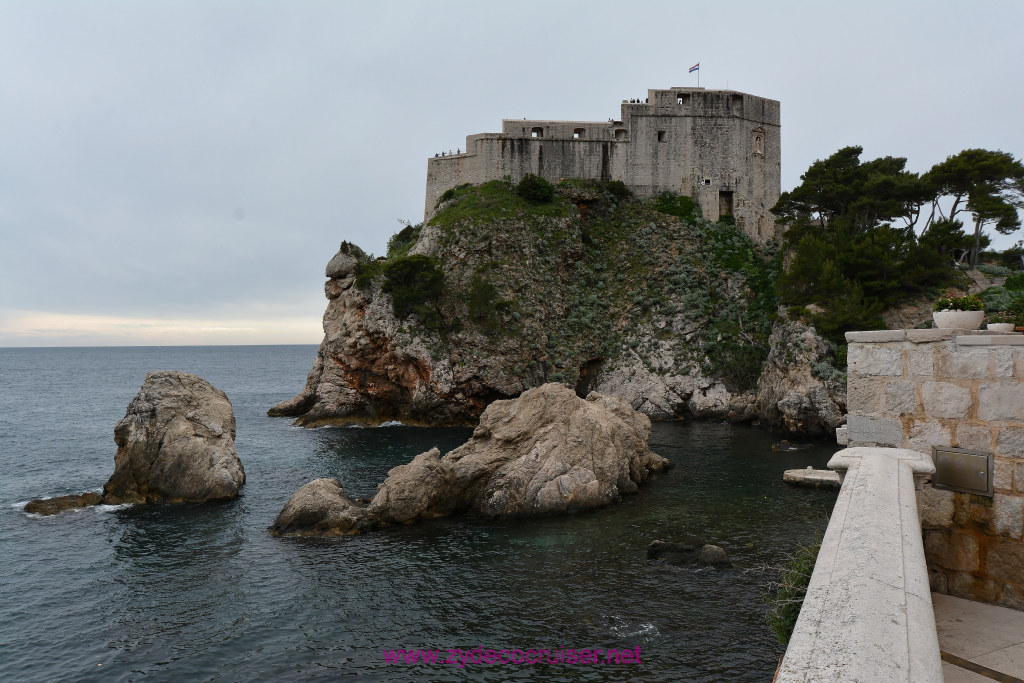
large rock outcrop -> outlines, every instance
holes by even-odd
[[[369,260],[360,249],[344,242],[326,268],[324,337],[302,393],[271,408],[269,415],[297,417],[297,423],[312,426],[353,421],[378,422],[397,418],[408,424],[474,424],[487,405],[548,382],[562,383],[584,396],[591,390],[621,398],[650,418],[669,419],[687,416],[755,420],[755,387],[776,307],[770,299],[770,257],[735,228],[684,215],[685,197],[665,207],[646,200],[613,197],[599,185],[562,184],[553,204],[534,207],[498,183],[458,190],[425,225],[408,227],[392,239],[387,260]],[[385,270],[412,255],[431,257],[444,277],[444,293],[420,306],[421,313],[396,317]]]
[[[234,445],[235,423],[232,407],[225,393],[197,376],[177,371],[154,371],[148,373],[140,390],[129,404],[125,416],[115,426],[115,441],[118,447],[115,457],[115,471],[103,488],[103,503],[194,502],[233,499],[245,481],[244,470]]]
[[[403,523],[461,512],[472,512],[491,517],[516,517],[549,514],[605,506],[636,490],[651,472],[667,468],[668,461],[650,451],[647,445],[651,421],[619,399],[592,393],[584,401],[562,385],[548,384],[524,392],[518,399],[493,402],[483,413],[470,441],[442,457],[436,448],[416,456],[410,463],[393,468],[368,505],[363,506],[348,498],[337,481],[321,479],[305,485],[289,499],[271,528],[275,534],[333,536],[357,533],[383,525]]]
[[[177,371],[153,371],[148,373],[140,390],[128,405],[125,416],[115,425],[115,471],[104,486],[102,495],[91,492],[32,501],[24,507],[27,513],[46,515],[57,514],[66,510],[102,504],[221,501],[235,498],[245,481],[245,472],[234,445],[235,423],[232,406],[225,393],[195,375]]]
[[[769,340],[770,350],[758,383],[755,409],[763,423],[777,430],[797,434],[821,435],[834,434],[837,427],[845,422],[846,404],[845,374],[830,365],[833,352],[813,328],[797,322],[782,322],[775,327]]]

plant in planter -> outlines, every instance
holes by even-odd
[[[971,294],[960,297],[941,296],[933,305],[933,319],[936,327],[947,329],[977,329],[981,324],[984,318],[984,301],[976,295]]]
[[[1012,333],[1017,325],[1024,325],[1024,318],[1013,313],[1005,311],[1001,311],[987,316],[987,330],[1004,333]]]

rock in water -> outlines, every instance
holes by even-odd
[[[356,534],[379,525],[379,521],[367,512],[365,508],[348,497],[337,479],[321,478],[312,481],[303,486],[290,497],[270,529],[276,535],[340,536]]]
[[[651,560],[658,560],[667,564],[678,566],[697,565],[712,566],[720,568],[727,568],[732,566],[724,550],[719,545],[705,544],[700,547],[659,540],[655,540],[647,548],[647,558]]]
[[[565,386],[550,383],[524,392],[518,399],[497,401],[486,408],[470,441],[441,458],[437,448],[417,456],[408,464],[393,468],[366,509],[353,502],[334,480],[317,480],[303,487],[287,503],[270,531],[284,535],[344,535],[392,523],[410,523],[418,519],[470,511],[493,517],[530,516],[592,508],[616,502],[622,494],[634,493],[651,472],[667,468],[668,461],[648,450],[650,420],[622,400],[593,393],[583,400]]]
[[[371,502],[370,509],[387,523],[410,523],[418,519],[445,516],[454,512],[460,501],[460,486],[453,478],[442,460],[438,449],[434,448],[415,457],[410,463],[392,468]]]
[[[623,400],[591,392],[585,400],[559,384],[547,384],[523,393],[518,399],[493,402],[486,408],[470,441],[441,459],[461,493],[462,506],[488,516],[503,517],[553,513],[596,507],[615,502],[623,494],[636,492],[649,472],[664,469],[669,461],[649,451],[650,420]]]
[[[225,393],[197,376],[177,371],[154,371],[147,374],[141,389],[129,404],[125,416],[115,426],[115,441],[118,447],[115,457],[115,471],[104,487],[103,502],[108,504],[158,502],[196,502],[233,499],[245,481],[244,470],[234,445],[235,423],[232,407]]]
[[[99,504],[101,500],[100,494],[90,492],[76,495],[69,495],[45,499],[39,499],[29,502],[24,509],[27,513],[43,515],[50,515],[57,514],[66,510],[88,507]]]

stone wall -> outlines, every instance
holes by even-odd
[[[934,591],[1024,610],[1024,407],[1024,336],[932,329],[848,333],[848,420],[845,434],[838,434],[841,444],[900,447],[930,454],[932,446],[950,446],[994,453],[993,497],[936,489],[927,483],[918,496],[931,586]]]
[[[525,174],[533,173],[553,182],[566,178],[622,181],[640,196],[652,196],[666,190],[693,197],[710,221],[730,212],[739,228],[762,242],[776,238],[777,227],[769,210],[778,199],[781,189],[780,109],[777,101],[732,91],[712,91],[701,88],[674,88],[666,90],[648,89],[647,102],[622,102],[620,120],[594,121],[503,120],[502,132],[467,136],[465,153],[428,159],[424,218],[432,216],[438,199],[446,190],[468,182],[474,184],[506,177],[517,183]]]

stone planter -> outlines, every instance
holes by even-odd
[[[984,311],[973,311],[948,310],[933,312],[933,318],[935,327],[943,329],[966,329],[973,330],[978,329],[984,319]]]
[[[989,331],[1001,333],[1014,333],[1014,323],[988,323],[987,328]]]

